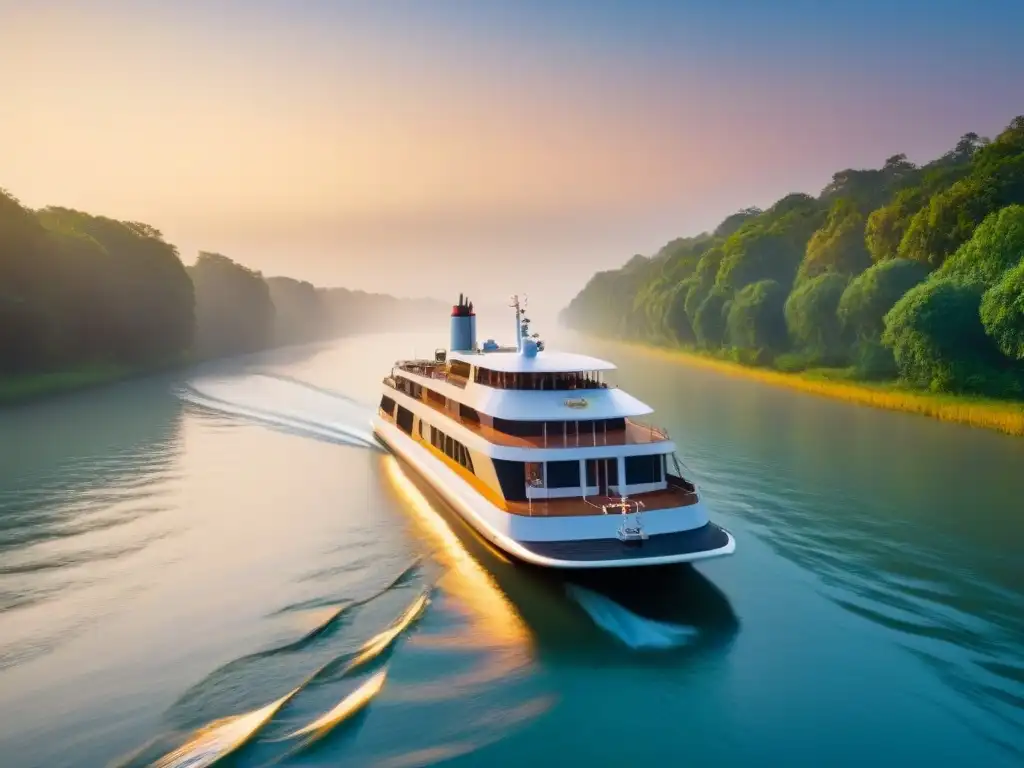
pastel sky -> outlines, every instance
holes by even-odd
[[[523,291],[558,308],[597,270],[619,265],[636,252],[652,253],[671,238],[712,228],[727,214],[749,205],[765,206],[790,191],[819,192],[836,169],[877,166],[897,151],[924,162],[944,152],[967,130],[992,135],[1024,110],[1024,7],[1022,0],[795,0],[480,2],[465,0],[316,1],[0,0],[0,183],[29,205],[59,204],[156,225],[191,263],[198,249],[216,250],[268,274],[286,274],[324,284],[447,298],[463,290],[487,299]]]

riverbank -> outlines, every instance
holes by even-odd
[[[741,376],[775,386],[779,386],[862,405],[917,414],[946,421],[993,430],[1015,436],[1024,436],[1024,403],[956,395],[935,394],[906,388],[894,383],[876,383],[829,378],[828,371],[786,373],[770,369],[752,367],[686,350],[665,348],[634,342],[626,342],[593,337],[602,342],[620,346],[654,356],[718,371],[725,374]]]
[[[182,365],[185,361],[177,361],[168,364],[145,366],[109,365],[97,365],[67,370],[7,377],[0,377],[0,407],[17,405],[36,400],[80,391],[166,370]]]
[[[165,362],[134,366],[110,364],[88,366],[68,370],[4,377],[0,375],[0,408],[18,405],[33,401],[82,391],[150,375],[220,362],[228,363],[253,356],[284,349],[297,349],[326,342],[349,334],[340,332],[323,337],[270,346],[259,350],[226,357],[220,356],[204,357],[191,353]]]

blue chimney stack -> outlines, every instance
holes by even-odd
[[[476,332],[475,315],[472,303],[460,293],[458,304],[454,305],[452,309],[450,335],[450,350],[454,352],[467,352],[474,351],[476,347]]]

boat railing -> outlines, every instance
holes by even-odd
[[[666,472],[666,482],[669,488],[677,488],[684,491],[689,494],[698,495],[698,489],[696,484],[670,472]]]
[[[670,440],[667,429],[648,423],[639,421],[632,419],[626,419],[627,424],[630,424],[639,429],[649,432],[652,442],[658,440]]]

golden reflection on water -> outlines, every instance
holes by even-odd
[[[531,637],[524,621],[492,577],[466,549],[459,538],[407,475],[395,457],[387,456],[382,459],[387,477],[407,505],[411,520],[418,534],[436,547],[432,555],[446,570],[436,585],[457,600],[473,630],[471,638],[475,643],[485,638],[491,646],[521,648],[524,661],[528,660]]]
[[[406,683],[388,691],[388,700],[405,704],[429,704],[440,701],[456,702],[467,697],[473,703],[470,711],[456,715],[444,732],[436,734],[439,743],[425,746],[409,744],[403,752],[374,756],[373,765],[394,768],[430,764],[473,752],[503,739],[512,729],[540,716],[554,705],[553,696],[524,692],[525,699],[515,703],[509,680],[531,664],[534,641],[526,623],[490,573],[468,552],[463,542],[406,473],[395,456],[382,458],[387,478],[403,500],[416,533],[435,549],[431,555],[445,570],[436,587],[452,599],[443,605],[465,623],[453,631],[417,634],[408,641],[417,648],[482,652],[483,657],[467,671],[445,673],[434,680]],[[488,705],[487,692],[503,692]]]

